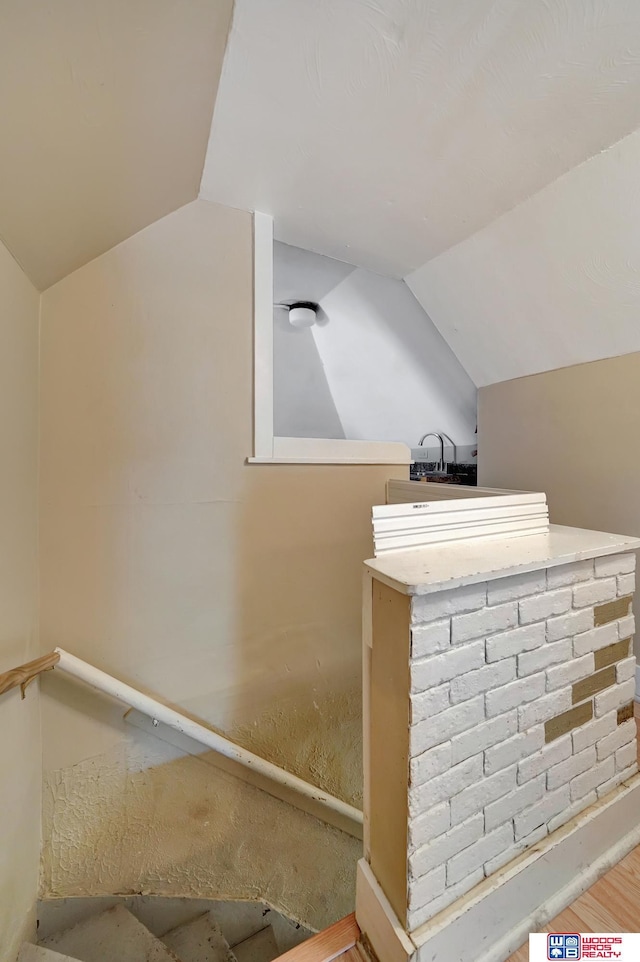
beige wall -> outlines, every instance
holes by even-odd
[[[357,740],[360,725],[360,562],[371,553],[370,506],[383,500],[385,479],[406,474],[406,468],[351,466],[257,466],[244,463],[251,451],[252,361],[252,264],[251,217],[245,213],[198,200],[165,218],[50,288],[42,297],[41,456],[41,635],[43,648],[61,645],[79,656],[194,713],[225,730],[232,731],[291,769],[321,779],[333,790],[353,798],[361,791],[357,760],[347,770],[331,739]],[[121,712],[55,675],[45,681],[45,764],[52,793],[77,763],[100,755],[109,769],[123,742]],[[57,864],[65,859],[65,841],[58,839]]]
[[[597,361],[493,385],[479,390],[479,484],[491,486],[547,491],[552,522],[640,536],[640,353],[632,353],[621,357]]]
[[[0,488],[0,672],[10,669],[36,656],[37,605],[37,386],[38,364],[38,294],[0,242],[0,449],[3,455]],[[14,962],[20,940],[29,935],[34,925],[40,843],[41,771],[40,725],[38,684],[30,686],[23,702],[17,689],[0,698],[0,954],[0,962]]]
[[[4,146],[0,198],[0,223],[4,239],[37,287],[43,289],[158,218],[197,197],[233,5],[232,0],[67,0],[52,5],[45,0],[4,0],[0,8],[0,110]]]

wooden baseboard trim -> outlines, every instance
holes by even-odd
[[[353,948],[360,937],[360,930],[355,917],[355,913],[353,913],[304,942],[278,957],[274,962],[331,962],[339,956]]]

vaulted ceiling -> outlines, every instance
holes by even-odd
[[[1,0],[0,15],[0,236],[35,284],[41,290],[150,223],[197,197],[215,98],[232,11],[231,0],[13,0]]]
[[[202,184],[202,196],[230,205],[273,213],[279,240],[401,277],[474,233],[576,165],[640,126],[640,4],[635,0],[268,0],[236,0],[234,20],[219,91]]]
[[[3,0],[0,4],[0,237],[41,289],[194,197],[273,214],[278,240],[405,279],[478,385],[640,348],[635,254],[640,194],[635,186],[640,126],[640,4],[635,0],[234,0],[98,0]]]

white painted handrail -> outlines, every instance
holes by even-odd
[[[56,668],[70,674],[95,689],[109,695],[152,718],[189,737],[229,759],[302,796],[320,804],[344,819],[362,826],[364,814],[358,809],[310,784],[264,759],[240,747],[218,733],[170,708],[162,703],[76,657],[61,648],[56,648],[55,653],[60,656]]]

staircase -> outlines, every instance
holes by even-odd
[[[200,914],[157,937],[122,904],[118,904],[59,932],[42,939],[37,945],[24,943],[16,962],[272,962],[281,952],[271,923],[230,945],[211,912]]]

